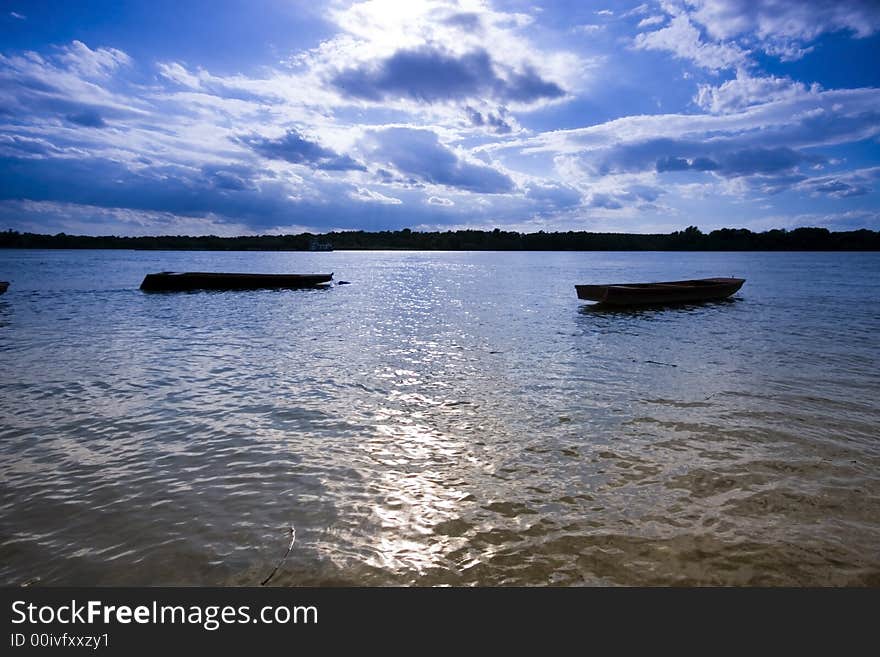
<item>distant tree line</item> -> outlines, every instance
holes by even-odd
[[[707,234],[692,226],[685,230],[665,234],[593,233],[585,231],[520,233],[496,229],[491,231],[463,230],[440,232],[421,232],[409,230],[368,232],[364,231],[329,232],[325,234],[269,235],[229,237],[207,236],[157,236],[123,237],[116,236],[46,235],[8,230],[0,233],[0,248],[186,250],[285,251],[308,251],[315,243],[327,243],[340,250],[395,249],[426,250],[560,251],[690,251],[792,251],[807,250],[830,251],[880,251],[880,232],[867,230],[832,232],[824,228],[778,229],[757,233],[744,229],[719,229]]]

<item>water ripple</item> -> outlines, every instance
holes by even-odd
[[[278,585],[656,585],[879,585],[880,574],[880,456],[875,298],[880,288],[877,254],[689,254],[685,265],[678,254],[325,253],[312,254],[5,252],[0,263],[14,285],[0,303],[0,579],[7,584],[258,584],[278,561],[291,523],[297,527],[296,548],[272,582]],[[731,301],[700,306],[609,311],[576,303],[574,282],[707,276],[720,271],[748,272],[748,285]],[[144,272],[163,269],[344,271],[352,285],[321,291],[143,295],[135,289]],[[838,265],[820,283],[808,275],[829,263]]]

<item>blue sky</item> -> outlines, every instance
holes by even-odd
[[[342,230],[495,228],[525,231],[550,230],[665,232],[695,224],[706,230],[727,226],[760,230],[811,225],[835,229],[880,228],[880,8],[876,1],[698,0],[607,2],[372,1],[368,2],[231,1],[55,2],[0,2],[0,229],[87,234],[236,234]]]

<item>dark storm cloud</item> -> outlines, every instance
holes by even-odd
[[[202,167],[202,172],[209,184],[218,189],[224,190],[235,191],[252,190],[256,189],[256,183],[253,181],[256,176],[256,172],[249,167],[240,165],[227,165],[207,164]]]
[[[691,160],[681,157],[664,157],[657,160],[655,169],[659,172],[692,170],[699,171],[709,171],[716,170],[720,167],[718,163],[706,157],[696,157]]]
[[[802,164],[815,164],[823,162],[825,158],[785,146],[764,147],[751,145],[752,139],[734,138],[699,141],[662,138],[611,147],[600,152],[588,154],[585,163],[593,170],[601,175],[655,170],[659,173],[685,171],[713,172],[726,177],[740,177],[756,175],[775,175],[793,171]]]
[[[793,169],[802,162],[816,160],[790,148],[781,147],[772,149],[764,148],[752,148],[732,152],[724,156],[721,160],[719,169],[725,176],[740,176],[756,174],[769,174]]]
[[[799,188],[813,195],[823,195],[838,199],[842,199],[866,195],[874,189],[878,180],[880,180],[880,167],[871,168],[816,177],[804,181],[800,184]]]
[[[289,129],[285,135],[274,139],[252,135],[238,138],[240,141],[262,156],[272,159],[277,159],[318,169],[331,171],[358,170],[365,170],[365,166],[347,155],[339,154],[315,141],[308,139],[295,129]]]
[[[374,65],[352,68],[339,72],[330,82],[347,96],[374,101],[392,98],[407,98],[428,103],[440,102],[477,97],[482,98],[490,97],[503,101],[531,102],[561,97],[566,92],[554,82],[545,80],[533,69],[528,67],[522,72],[508,71],[505,77],[500,76],[489,54],[483,49],[459,56],[428,47],[418,49],[402,50]]]
[[[504,118],[507,112],[505,108],[499,108],[497,113],[489,112],[483,113],[469,106],[465,108],[465,112],[471,124],[476,127],[484,127],[497,134],[507,134],[511,132],[513,128],[509,122]]]
[[[530,102],[541,99],[547,99],[561,97],[566,92],[554,82],[545,80],[531,67],[527,67],[522,73],[512,73],[503,86],[504,93],[499,95],[504,99],[510,101]]]
[[[787,147],[763,148],[756,147],[729,151],[718,149],[710,156],[691,156],[695,149],[685,148],[686,156],[665,156],[656,160],[656,171],[661,173],[679,171],[714,172],[727,178],[744,177],[749,179],[751,186],[765,193],[780,193],[796,185],[807,177],[795,172],[797,167],[804,163],[817,163],[825,160],[821,156],[808,155]]]
[[[375,203],[352,203],[349,194],[357,188],[344,183],[329,182],[311,199],[292,198],[288,187],[281,181],[263,178],[256,184],[254,169],[230,164],[206,165],[199,169],[179,166],[160,166],[133,171],[118,162],[99,158],[30,158],[0,157],[0,202],[25,200],[92,207],[166,213],[187,217],[210,217],[216,221],[246,226],[256,231],[293,225],[334,228],[358,228],[366,230],[401,228],[422,223],[443,223],[457,220],[454,216],[447,216],[435,207],[424,203],[413,206],[383,204],[379,213]]]
[[[71,203],[95,206],[164,212],[187,215],[197,215],[211,213],[248,216],[273,212],[277,202],[270,187],[264,196],[257,192],[227,193],[230,185],[223,186],[222,169],[202,171],[188,167],[170,165],[141,169],[134,171],[117,162],[101,158],[55,158],[34,159],[0,158],[0,199],[22,199]]]
[[[861,196],[869,193],[870,189],[862,185],[853,185],[849,183],[838,180],[833,180],[812,186],[812,190],[818,193],[828,195],[837,198],[846,198],[856,196]]]
[[[432,130],[404,128],[390,128],[371,133],[374,144],[372,150],[374,159],[388,163],[402,173],[415,177],[425,182],[442,185],[479,193],[504,193],[513,191],[515,184],[509,176],[489,166],[475,164],[462,160],[456,153],[440,143],[438,136]]]

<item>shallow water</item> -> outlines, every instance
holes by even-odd
[[[297,542],[272,585],[719,584],[880,584],[880,346],[880,253],[498,253],[476,252],[188,253],[116,251],[0,251],[0,278],[13,282],[0,304],[0,578],[5,584],[260,584],[287,549],[286,527],[296,526]],[[600,311],[577,301],[573,284],[719,276],[748,278],[732,301],[637,311]],[[350,284],[324,290],[145,294],[136,289],[145,273],[164,270],[333,272]]]

